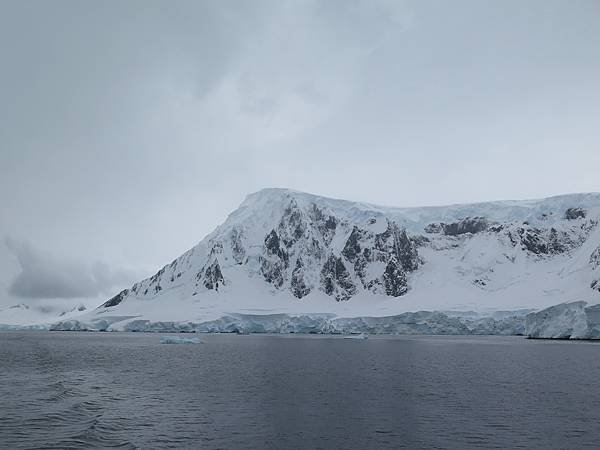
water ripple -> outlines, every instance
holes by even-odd
[[[549,345],[516,338],[374,338],[360,344],[334,337],[206,336],[204,346],[161,346],[157,335],[107,333],[3,333],[0,337],[0,448],[14,449],[25,448],[77,449],[84,448],[274,448],[595,448],[600,439],[600,392],[594,387],[600,373],[596,345]]]

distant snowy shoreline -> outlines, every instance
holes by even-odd
[[[302,314],[298,315],[280,314],[229,314],[215,320],[201,322],[185,321],[180,322],[166,321],[132,320],[122,323],[121,317],[108,317],[87,322],[76,319],[69,319],[50,324],[26,326],[0,325],[0,330],[35,329],[57,331],[110,331],[133,332],[175,332],[198,333],[232,333],[247,334],[251,333],[298,334],[357,334],[361,333],[389,335],[523,335],[525,331],[525,311],[509,312],[498,312],[488,316],[483,316],[470,312],[437,312],[421,311],[412,313],[405,313],[393,316],[344,318],[329,314]]]
[[[381,317],[360,317],[350,318],[338,317],[333,314],[301,314],[297,315],[281,314],[227,314],[215,320],[201,322],[187,321],[176,322],[170,321],[129,320],[122,323],[122,317],[108,317],[87,322],[75,319],[69,319],[50,324],[20,325],[0,324],[0,331],[57,331],[189,333],[270,334],[312,334],[335,335],[367,334],[378,335],[479,335],[524,336],[533,339],[568,340],[600,340],[600,305],[588,306],[585,301],[558,304],[534,313],[526,310],[497,312],[487,315],[470,312],[453,312],[421,311]]]

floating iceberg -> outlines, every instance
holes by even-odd
[[[200,344],[201,342],[199,338],[184,338],[176,336],[161,336],[160,341],[161,344]]]
[[[364,333],[362,333],[358,335],[345,336],[344,339],[362,340],[366,340],[368,339],[368,335]]]

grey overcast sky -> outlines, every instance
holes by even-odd
[[[169,262],[209,233],[251,192],[273,185],[342,198],[402,206],[424,205],[543,196],[600,189],[600,0],[312,1],[176,1],[0,0],[0,305],[49,299],[102,298]]]

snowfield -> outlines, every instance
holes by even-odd
[[[333,199],[282,189],[266,189],[251,195],[221,225],[198,244],[151,277],[134,284],[95,309],[52,320],[15,323],[0,310],[0,327],[32,326],[63,330],[80,330],[315,333],[529,334],[533,337],[596,337],[594,304],[600,301],[600,194],[572,194],[538,200],[497,202],[420,208],[393,208]],[[544,312],[544,308],[568,302]]]

